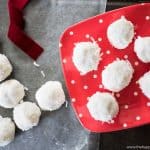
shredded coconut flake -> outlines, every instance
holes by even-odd
[[[43,70],[42,69],[41,73],[44,78],[45,78],[45,74]]]
[[[33,62],[34,66],[39,67],[41,66],[35,61]]]

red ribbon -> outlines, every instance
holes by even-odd
[[[29,1],[30,0],[9,0],[8,5],[9,11],[10,23],[8,33],[8,38],[13,42],[28,55],[32,58],[35,59],[37,59],[43,51],[43,48],[34,41],[23,31],[24,27],[23,10],[25,6],[26,6]]]

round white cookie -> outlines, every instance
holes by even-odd
[[[103,92],[105,93],[97,92],[96,93],[92,95],[89,99],[88,104],[87,102],[87,107],[91,115],[94,119],[99,121],[108,122],[112,120],[117,115],[119,111],[119,107],[117,102],[114,96],[113,96],[109,93]]]
[[[7,57],[5,55],[1,54],[0,55],[0,81],[3,81],[4,80],[11,74],[12,70],[12,66],[9,61]]]
[[[84,75],[85,74],[93,70],[97,70],[100,58],[100,49],[97,43],[91,42],[81,42],[76,44],[74,49],[73,51],[73,55],[72,59],[74,64],[79,72]]]
[[[38,104],[42,110],[51,111],[55,110],[60,108],[65,101],[65,95],[63,90],[62,87],[61,83],[58,81],[49,81],[47,82],[38,89],[35,95],[36,101],[37,99]]]
[[[31,129],[33,127],[38,125],[41,114],[40,108],[34,103],[30,102],[24,102],[20,104],[19,104],[14,108],[13,113],[13,117],[16,124],[18,128],[22,130],[23,131],[25,131]]]
[[[102,72],[102,82],[104,86],[104,88],[108,89],[109,90],[114,92],[118,92],[125,88],[127,86],[128,86],[132,78],[134,70],[132,66],[129,61],[123,60],[117,60],[111,63],[107,66],[106,67]]]
[[[24,90],[24,86],[18,81],[14,79],[10,79],[12,80],[8,80],[4,82],[1,84],[0,85],[0,106],[4,107],[5,108],[12,108],[14,107],[21,101],[25,94]]]
[[[142,90],[143,94],[149,98],[150,100],[150,70],[149,72],[145,73],[139,80],[138,82],[141,90]]]
[[[141,61],[145,63],[150,63],[150,36],[146,36],[148,37],[138,37],[135,41],[134,46],[134,50],[136,54]]]
[[[112,45],[114,47],[118,49],[124,49],[131,43],[134,36],[134,26],[131,21],[128,21],[123,15],[121,18],[115,21],[111,24],[108,26],[107,33],[107,37],[109,41]]]
[[[0,116],[0,146],[6,146],[7,145],[14,140],[15,134],[15,125],[10,118],[4,118]]]

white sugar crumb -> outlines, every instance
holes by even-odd
[[[94,44],[97,43],[95,39],[91,36],[90,39]],[[101,49],[100,46],[99,48]]]
[[[33,62],[34,66],[39,67],[41,66],[35,61]]]
[[[134,70],[132,66],[129,61],[125,60],[117,60],[111,63],[107,66],[106,67],[102,72],[102,83],[106,89],[107,89],[114,92],[118,92],[122,90],[129,85],[130,82],[132,78]]]
[[[146,72],[139,80],[139,86],[144,95],[148,97],[150,100],[150,71],[148,72]]]
[[[23,88],[27,91],[28,91],[30,90],[26,87]]]
[[[77,44],[76,45],[73,50],[73,55],[72,59],[74,64],[78,71],[84,75],[91,71],[96,70],[97,70],[100,59],[100,50],[101,50],[97,43],[87,42],[81,42]]]
[[[107,30],[107,37],[109,41],[112,45],[113,46],[118,49],[124,49],[131,43],[134,36],[134,26],[131,21],[128,21],[123,15],[121,18],[115,21],[111,24],[109,26]]]
[[[87,104],[87,107],[91,115],[94,119],[99,121],[108,122],[108,123],[118,114],[119,110],[119,106],[114,96],[113,96],[109,93],[105,93],[97,92],[94,94],[90,97],[89,96],[89,100]]]
[[[44,79],[46,77],[44,71],[42,69],[41,73]]]
[[[135,40],[134,47],[134,51],[139,59],[143,62],[145,63],[149,63],[150,61],[150,48],[149,50],[150,44],[150,36],[145,36],[147,37],[139,37]]]
[[[67,109],[68,105],[68,101],[65,101],[65,106]]]

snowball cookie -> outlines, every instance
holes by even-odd
[[[140,81],[138,81],[141,91],[142,89],[143,94],[149,98],[150,98],[150,71],[146,73],[138,80]]]
[[[105,93],[97,92],[96,93],[92,95],[89,99],[88,104],[87,102],[87,107],[92,117],[96,120],[102,121],[104,122],[108,122],[112,120],[118,113],[119,111],[119,107],[117,102],[114,96],[113,96],[109,93],[103,92]]]
[[[0,116],[0,146],[6,146],[7,145],[14,140],[15,132],[15,126],[11,119],[9,118],[4,118]]]
[[[150,36],[146,36],[148,37],[137,37],[139,38],[135,40],[134,46],[134,50],[136,54],[141,61],[145,63],[150,63]]]
[[[14,108],[13,113],[13,117],[16,124],[18,128],[22,130],[23,131],[25,131],[31,129],[33,127],[38,125],[41,114],[41,112],[39,108],[35,103],[29,102],[24,102],[20,104],[19,104]]]
[[[47,82],[38,89],[35,95],[35,97],[39,105],[42,110],[51,111],[55,110],[61,107],[61,106],[65,101],[65,95],[63,90],[62,87],[61,83],[58,81],[49,81]]]
[[[134,26],[131,21],[128,21],[124,16],[119,19],[115,21],[111,24],[108,26],[107,33],[107,37],[110,42],[112,45],[113,46],[118,49],[124,49],[131,43],[134,36]]]
[[[102,72],[102,82],[105,88],[109,90],[114,92],[118,92],[125,88],[127,86],[128,86],[132,78],[133,74],[134,71],[132,66],[129,61],[125,60],[117,60],[111,63],[107,66],[106,67]]]
[[[18,81],[14,79],[10,79],[12,80],[8,80],[4,82],[1,84],[0,85],[0,106],[4,107],[5,108],[12,108],[14,107],[21,101],[25,94],[24,90],[24,86]]]
[[[100,47],[96,44],[98,43],[86,42],[81,42],[76,44],[74,49],[73,52],[73,57],[72,57],[74,65],[75,65],[79,72],[83,74],[83,75],[93,70],[97,70],[100,58]]]
[[[5,55],[1,54],[0,55],[0,81],[3,81],[5,79],[11,74],[12,70],[12,66],[9,61],[7,57]]]

